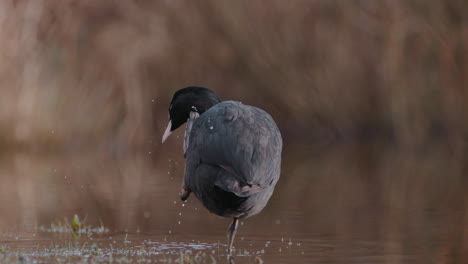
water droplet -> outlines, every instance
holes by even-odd
[[[178,221],[179,226],[181,223],[181,221]]]
[[[183,213],[179,212],[179,216],[183,215],[181,214]]]
[[[182,206],[184,207],[185,205],[183,202]]]
[[[210,130],[213,130],[213,126],[210,126]]]

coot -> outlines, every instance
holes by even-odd
[[[282,139],[279,129],[272,118],[267,112],[255,107],[232,101],[221,101],[211,89],[191,86],[180,90],[175,93],[169,107],[169,123],[162,139],[163,143],[172,132],[187,121],[184,141],[185,171],[184,181],[181,198],[184,202],[192,192],[210,212],[225,217],[234,218],[229,228],[228,245],[228,254],[230,254],[233,242],[240,220],[258,213],[264,208],[272,194],[280,175]]]

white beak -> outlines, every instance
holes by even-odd
[[[172,132],[171,129],[171,121],[170,119],[167,127],[163,135],[162,140],[162,142],[163,144]]]

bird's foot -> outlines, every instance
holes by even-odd
[[[190,195],[191,191],[188,189],[183,188],[181,192],[180,197],[182,201],[186,201]]]

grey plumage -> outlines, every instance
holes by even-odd
[[[269,114],[258,108],[231,101],[226,101],[215,105],[191,122],[187,123],[189,141],[186,152],[186,164],[184,182],[184,189],[190,189],[204,205],[212,212],[221,216],[243,218],[254,215],[261,211],[267,203],[280,176],[282,141],[280,133],[275,123]]]
[[[188,121],[187,119],[186,131],[184,137],[183,148],[184,154],[184,158],[185,156],[189,145],[189,141],[192,128],[195,121],[199,116],[198,112],[190,112],[189,117]]]

